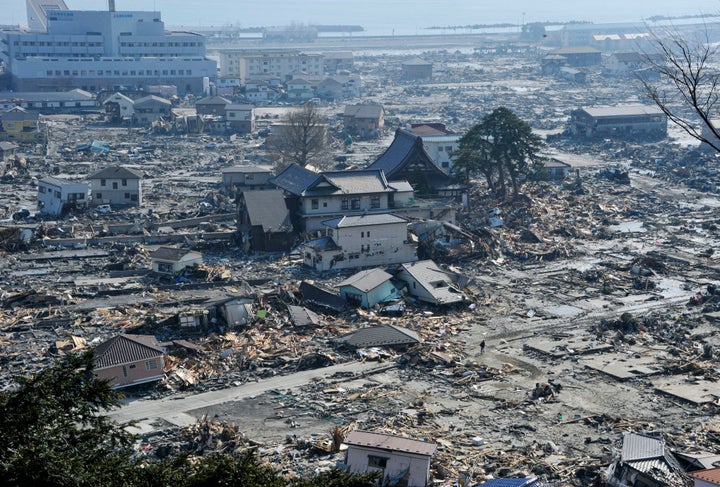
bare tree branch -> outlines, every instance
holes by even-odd
[[[671,121],[692,137],[720,152],[720,116],[717,112],[718,98],[718,86],[720,82],[720,72],[712,65],[719,51],[710,42],[706,25],[704,34],[692,39],[683,36],[678,32],[670,30],[660,32],[652,30],[652,39],[656,52],[643,52],[645,60],[653,71],[660,75],[660,81],[656,83],[645,77],[637,76],[650,99]]]

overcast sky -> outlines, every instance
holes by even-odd
[[[420,29],[434,25],[447,26],[505,23],[519,24],[523,22],[580,20],[598,23],[611,22],[639,21],[657,15],[673,16],[707,14],[720,14],[720,0],[596,0],[592,1],[570,0],[333,0],[275,0],[264,2],[240,0],[116,0],[116,10],[159,10],[167,26],[190,26],[237,25],[244,27],[278,25],[287,25],[293,22],[323,24],[357,24],[369,30],[387,29],[394,25],[403,30],[410,28]],[[0,0],[0,24],[26,24],[25,0]],[[94,10],[107,8],[107,0],[65,0],[71,10]]]

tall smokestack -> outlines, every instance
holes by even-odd
[[[115,12],[115,1],[113,0],[108,0],[108,5],[110,13],[111,12]]]

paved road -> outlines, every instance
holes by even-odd
[[[296,388],[319,378],[327,378],[338,372],[344,373],[351,372],[357,377],[394,367],[394,364],[371,362],[351,362],[323,368],[303,371],[288,375],[271,377],[258,382],[249,382],[242,385],[225,389],[189,395],[180,393],[158,399],[134,401],[109,413],[111,418],[121,423],[133,421],[137,423],[137,427],[132,430],[138,433],[144,433],[162,429],[163,420],[177,426],[185,426],[195,422],[196,418],[186,413],[188,411],[257,396],[274,389],[286,390]]]

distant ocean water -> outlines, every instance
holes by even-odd
[[[408,35],[428,33],[428,26],[454,27],[481,24],[507,24],[520,25],[525,22],[549,21],[553,22],[588,21],[596,23],[619,22],[638,22],[656,15],[675,16],[720,13],[720,0],[696,0],[690,1],[668,0],[604,0],[600,2],[580,2],[573,0],[461,0],[275,0],[261,2],[237,0],[115,0],[117,10],[158,10],[168,27],[200,27],[233,25],[238,27],[283,26],[293,23],[326,25],[330,24],[361,25],[365,30],[361,35]],[[0,10],[0,24],[22,24],[26,23],[25,0],[3,0]],[[94,10],[106,8],[107,2],[100,0],[65,0],[69,8],[79,10]]]

